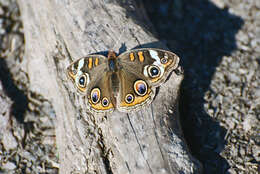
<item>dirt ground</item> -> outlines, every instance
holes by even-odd
[[[185,137],[191,149],[192,154],[202,162],[205,174],[253,174],[260,173],[260,0],[191,0],[187,1],[177,0],[143,0],[145,9],[157,32],[159,39],[167,44],[170,49],[181,57],[181,63],[184,68],[185,76],[182,86],[180,101],[181,119]],[[21,67],[25,66],[23,30],[18,7],[15,0],[0,0],[0,173],[57,173],[59,168],[57,150],[55,146],[54,121],[55,114],[50,103],[40,96],[29,91],[28,78],[26,72],[21,71]]]

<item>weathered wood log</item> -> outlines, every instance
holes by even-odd
[[[138,24],[149,23],[143,10],[138,8],[132,0],[120,4],[116,1],[105,1],[101,0],[89,1],[79,0],[75,1],[31,0],[18,0],[24,25],[25,41],[25,57],[27,61],[27,70],[30,81],[30,90],[41,95],[52,102],[57,119],[56,126],[56,137],[60,161],[60,173],[116,173],[120,174],[127,173],[160,173],[164,174],[177,173],[201,173],[200,163],[191,156],[185,143],[179,123],[178,100],[179,87],[184,75],[173,72],[168,80],[161,86],[153,103],[147,108],[135,113],[127,114],[115,112],[106,116],[91,115],[87,114],[83,98],[76,94],[74,87],[67,79],[65,69],[72,61],[88,54],[107,50],[111,48],[119,51],[120,45],[115,45],[117,40],[129,49],[141,45],[165,48],[155,37]]]

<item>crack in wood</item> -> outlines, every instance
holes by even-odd
[[[128,113],[127,112],[127,117],[131,127],[135,136],[135,138],[137,142],[140,149],[142,155],[149,169],[150,173],[154,174],[153,173],[153,172],[148,162],[145,158],[145,156],[142,148],[136,133],[132,124]]]
[[[105,169],[108,174],[113,174],[113,173],[110,162],[109,157],[109,153],[111,152],[112,154],[111,150],[107,150],[106,146],[104,142],[104,137],[101,129],[99,129],[98,133],[100,137],[98,140],[98,144],[101,151],[101,155],[103,163],[104,163]]]
[[[125,162],[127,169],[129,172],[130,174],[131,172],[131,171],[127,162]]]

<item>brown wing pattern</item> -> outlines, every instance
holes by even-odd
[[[171,71],[178,67],[179,57],[171,52],[159,49],[147,48],[137,49],[125,52],[116,58],[115,56],[109,59],[101,55],[92,55],[79,59],[71,64],[67,69],[68,76],[72,81],[80,94],[87,96],[87,105],[92,113],[104,113],[113,111],[116,104],[116,107],[119,111],[126,112],[134,111],[151,103],[155,94],[155,88],[163,83]],[[113,91],[119,92],[115,100]],[[119,91],[115,90],[119,85]],[[115,77],[119,79],[114,81]],[[110,60],[110,64],[107,62]]]
[[[119,70],[118,74],[120,85],[119,96],[117,100],[117,107],[119,111],[127,112],[138,109],[151,103],[154,97],[155,93],[155,87],[160,86],[164,82],[171,71],[177,68],[179,61],[179,57],[175,54],[171,52],[159,49],[147,48],[143,49],[137,49],[126,52],[118,56],[119,67],[123,67]],[[129,96],[131,93],[133,100],[131,101]],[[143,94],[139,93],[145,91]],[[129,101],[126,99],[129,98]]]
[[[101,55],[89,55],[89,56],[79,59],[74,62],[68,66],[67,71],[68,76],[74,84],[80,94],[87,96],[87,105],[92,113],[101,112],[109,112],[114,109],[113,98],[111,97],[111,93],[110,76],[108,71],[107,62],[107,58]]]

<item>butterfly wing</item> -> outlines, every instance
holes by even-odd
[[[87,96],[87,105],[92,113],[99,113],[110,112],[114,110],[113,98],[111,95],[111,75],[108,70],[107,63],[107,58],[101,55],[89,55],[89,56],[81,58],[77,60],[67,67],[67,72],[68,76],[71,80],[80,94]]]
[[[119,67],[123,67],[119,69],[118,75],[120,83],[119,97],[117,99],[117,109],[121,111],[126,112],[138,109],[151,103],[154,97],[155,93],[155,88],[163,83],[164,83],[170,72],[176,68],[177,68],[179,61],[179,57],[175,54],[171,52],[159,49],[147,48],[142,49],[137,49],[126,52],[118,56]]]

